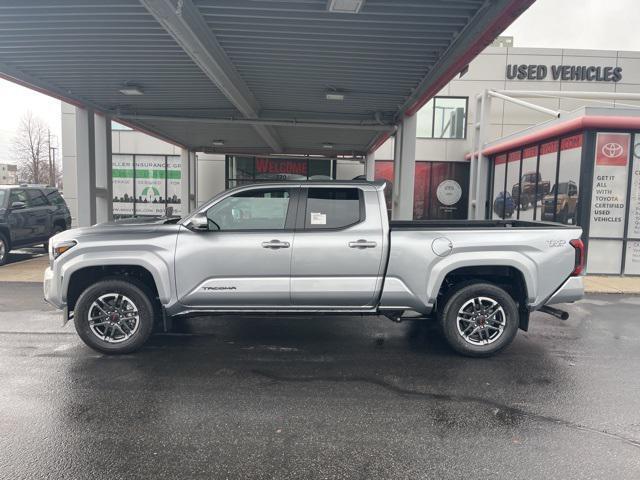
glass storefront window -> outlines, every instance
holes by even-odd
[[[150,216],[181,215],[181,161],[179,156],[113,154],[112,159],[112,169],[113,207],[114,219],[136,216]]]
[[[134,164],[133,155],[126,155],[112,154],[112,182],[113,204],[113,213],[115,218],[129,217],[134,215]]]
[[[469,164],[461,162],[430,162],[416,161],[414,188],[414,220],[466,219],[468,215],[468,200]],[[385,194],[389,215],[391,210],[394,170],[393,161],[376,161],[375,176],[376,180],[387,180]]]
[[[629,202],[629,215],[627,227],[627,237],[640,240],[640,137],[636,134],[635,145],[633,151],[633,162],[631,174],[631,192]]]
[[[559,140],[554,140],[541,144],[538,175],[534,180],[537,193],[536,200],[537,219],[552,222],[556,220],[555,213],[556,209],[555,198],[555,188],[557,171],[558,159]]]
[[[507,156],[506,177],[506,196],[510,195],[514,210],[507,209],[508,205],[505,206],[505,215],[508,218],[517,218],[517,212],[519,205],[518,195],[520,188],[521,162],[521,150],[510,152]]]
[[[535,208],[537,201],[537,173],[538,151],[538,146],[524,148],[521,169],[520,183],[517,188],[514,186],[515,191],[511,192],[514,200],[519,207],[518,218],[522,220],[535,220]]]
[[[508,216],[511,217],[515,209],[513,200],[510,194],[505,191],[507,156],[508,155],[505,154],[499,155],[494,158],[493,189],[492,187],[493,196],[491,204],[492,208],[492,219],[503,219]]]
[[[417,127],[417,138],[429,138],[462,139],[466,138],[466,121],[468,101],[468,97],[434,97],[418,112]]]
[[[561,143],[560,162],[558,168],[558,183],[552,190],[555,200],[555,221],[560,223],[567,224],[576,225],[578,217],[580,176],[582,152],[582,134],[578,134],[570,137],[562,138]]]
[[[314,158],[284,158],[237,156],[230,155],[226,157],[227,167],[227,188],[265,181],[288,181],[311,180],[335,180],[334,161],[326,159]]]
[[[165,156],[136,155],[134,159],[135,167],[135,212],[137,216],[161,216],[165,215],[166,205],[166,184],[165,180],[166,160]]]
[[[640,241],[636,241],[629,240],[627,243],[625,259],[625,268],[624,273],[627,275],[640,275]]]

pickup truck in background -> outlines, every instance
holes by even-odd
[[[389,221],[386,211],[383,182],[288,182],[256,184],[225,191],[185,218],[126,225],[105,224],[63,232],[52,239],[50,246],[50,265],[44,277],[45,300],[64,311],[65,320],[72,317],[78,334],[88,346],[105,353],[130,353],[143,345],[156,325],[169,330],[172,320],[183,316],[228,313],[274,314],[288,312],[303,314],[383,315],[395,321],[437,318],[449,344],[458,352],[471,356],[488,356],[511,344],[519,328],[527,330],[531,311],[541,310],[566,319],[566,314],[548,305],[576,301],[582,297],[583,248],[580,228],[540,222],[503,221]]]
[[[575,182],[571,181],[557,183],[543,199],[542,206],[542,220],[549,221],[556,221],[560,223],[566,224],[570,223],[575,224],[576,220],[578,200],[578,188]]]
[[[512,186],[512,192],[511,194],[514,202],[519,205],[521,210],[525,210],[530,206],[543,199],[550,191],[550,181],[546,180],[542,180],[540,173],[532,172],[528,172],[521,175],[520,183]]]

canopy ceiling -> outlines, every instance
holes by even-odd
[[[0,75],[108,115],[132,126],[193,149],[222,152],[320,154],[363,154],[379,145],[404,115],[413,114],[514,20],[534,0],[364,0],[359,13],[337,13],[329,10],[329,0],[110,0],[95,2],[88,0],[11,0],[0,3]],[[139,89],[143,95],[124,95],[119,91],[125,87]],[[327,100],[327,92],[343,96],[343,100]],[[221,140],[224,144],[214,148],[212,140]],[[338,4],[354,0],[337,0]]]

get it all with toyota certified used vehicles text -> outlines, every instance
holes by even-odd
[[[437,319],[450,346],[459,353],[470,356],[489,356],[510,344],[519,329],[528,330],[530,312],[540,310],[566,320],[567,314],[549,305],[578,301],[583,295],[582,275],[584,254],[580,228],[549,223],[517,221],[388,221],[383,182],[281,182],[245,186],[225,191],[184,219],[167,219],[137,224],[106,224],[66,231],[55,236],[50,243],[50,265],[44,276],[45,300],[63,311],[65,321],[72,318],[80,338],[93,349],[106,353],[126,353],[140,349],[154,329],[169,329],[173,320],[184,316],[229,313],[269,314],[288,312],[307,314],[384,315],[395,321]]]

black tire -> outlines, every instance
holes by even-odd
[[[57,225],[55,225],[51,234],[49,237],[49,239],[59,233],[63,232],[64,230],[61,226]],[[48,240],[42,244],[45,251],[46,252],[48,252],[49,248],[49,240]]]
[[[461,285],[453,290],[444,300],[444,306],[439,313],[439,318],[444,336],[451,347],[457,352],[463,355],[473,357],[486,357],[494,354],[508,346],[514,339],[519,326],[519,318],[517,304],[508,292],[494,284],[481,282],[474,282]],[[473,299],[479,297],[486,297],[497,303],[504,313],[504,326],[501,334],[489,343],[482,345],[477,345],[464,338],[458,328],[458,313],[465,304]]]
[[[3,235],[5,234],[0,233],[0,266],[4,265],[7,261],[10,249],[10,247],[7,238]]]
[[[77,332],[86,345],[97,351],[108,354],[122,354],[134,352],[142,347],[152,333],[154,322],[154,309],[148,293],[142,284],[133,281],[114,279],[104,279],[89,287],[81,294],[76,303],[74,311],[74,323]],[[100,297],[111,293],[123,295],[131,300],[137,308],[139,325],[131,337],[118,343],[111,343],[99,337],[90,327],[88,316],[93,303]]]

